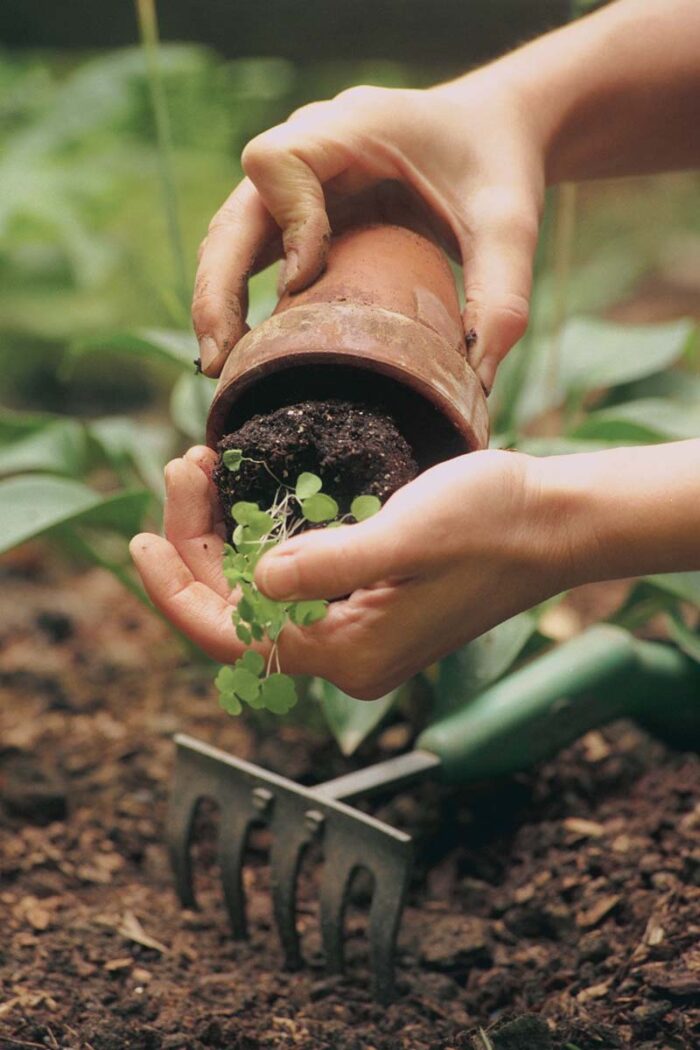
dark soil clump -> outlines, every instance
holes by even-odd
[[[375,495],[383,502],[399,488],[416,477],[419,471],[412,449],[388,414],[370,406],[336,399],[320,401],[305,401],[252,417],[238,429],[224,437],[217,447],[220,454],[229,449],[241,449],[245,456],[261,463],[244,462],[238,472],[232,473],[219,461],[214,474],[226,522],[231,521],[231,506],[239,500],[252,501],[265,508],[272,504],[280,482],[293,486],[299,474],[308,470],[321,476],[324,490],[337,500],[341,513],[347,513],[354,497],[365,494]]]

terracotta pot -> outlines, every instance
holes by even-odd
[[[339,397],[367,401],[392,412],[423,468],[453,455],[485,447],[488,440],[488,414],[481,384],[468,363],[455,282],[445,255],[430,237],[398,225],[368,225],[346,231],[332,240],[326,272],[306,291],[282,297],[273,315],[241,340],[225,363],[209,413],[206,442],[214,448],[221,437],[255,414],[308,398]]]

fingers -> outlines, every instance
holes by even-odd
[[[258,258],[277,231],[274,221],[251,182],[244,179],[212,219],[207,237],[201,249],[192,306],[192,321],[199,343],[202,370],[209,376],[218,376],[230,351],[246,330],[245,319],[247,311],[247,280]]]
[[[151,534],[139,534],[130,542],[130,552],[148,594],[154,604],[174,626],[185,634],[215,660],[223,663],[232,662],[240,656],[245,648],[236,635],[231,619],[231,607],[225,599],[195,578],[171,542]]]
[[[283,234],[285,261],[280,281],[280,291],[299,291],[313,281],[324,268],[330,236],[330,230],[322,184],[340,174],[346,166],[345,155],[336,147],[328,149],[316,135],[302,132],[303,121],[292,121],[264,133],[250,142],[243,152],[241,160],[244,170],[255,186],[262,200]]]
[[[528,320],[533,260],[537,240],[538,224],[537,213],[528,208],[519,209],[507,204],[490,215],[488,210],[477,216],[477,226],[473,227],[468,243],[462,244],[466,303],[464,322],[470,361],[487,392],[491,390],[498,365],[512,347],[524,334]]]
[[[225,599],[230,595],[230,589],[222,573],[223,538],[215,531],[212,484],[207,474],[197,462],[208,462],[210,451],[197,448],[190,451],[185,458],[173,460],[165,467],[166,497],[164,515],[164,528],[166,538],[175,548],[195,579],[203,583]]]
[[[337,598],[388,579],[409,577],[415,569],[414,545],[399,530],[380,523],[377,517],[370,522],[330,530],[315,531],[296,537],[265,555],[259,564],[256,573],[256,583],[265,594],[277,600],[295,600],[307,598]]]

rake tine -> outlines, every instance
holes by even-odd
[[[225,902],[234,939],[243,940],[247,938],[246,902],[242,876],[243,862],[252,815],[246,812],[236,813],[231,821],[225,821],[223,809],[222,819],[219,831],[218,850]]]
[[[386,858],[382,858],[369,868],[374,877],[374,886],[369,919],[369,937],[373,976],[373,996],[380,1002],[385,1003],[391,1000],[394,994],[394,973],[397,936],[408,887],[410,872],[410,863],[387,863]]]
[[[347,844],[340,840],[329,844],[325,851],[325,862],[320,894],[320,915],[322,939],[327,971],[330,975],[343,973],[344,963],[344,913],[351,875],[358,864],[356,858],[347,856]]]
[[[188,781],[188,773],[185,764],[178,760],[176,763],[173,787],[166,820],[165,836],[175,881],[176,894],[184,908],[194,908],[196,904],[192,871],[192,862],[190,850],[195,814],[200,795],[198,790],[193,790]]]
[[[301,966],[302,960],[296,923],[296,899],[298,875],[303,853],[316,829],[306,820],[301,824],[293,819],[292,814],[280,814],[281,819],[275,822],[270,857],[273,906],[276,923],[285,958],[286,968],[294,970]]]

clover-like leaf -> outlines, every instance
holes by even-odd
[[[322,482],[321,478],[314,474],[309,472],[303,472],[297,479],[295,490],[295,494],[298,500],[303,501],[313,496],[321,491],[322,487]]]
[[[249,627],[242,623],[238,623],[236,626],[236,635],[244,644],[249,645],[251,644],[253,637],[250,627]]]
[[[232,505],[231,514],[233,518],[238,524],[245,525],[251,521],[252,516],[261,513],[257,504],[249,501],[240,501]]]
[[[225,467],[230,471],[236,473],[240,468],[244,457],[241,449],[230,449],[223,452],[222,461]]]
[[[359,522],[366,520],[376,514],[381,508],[381,501],[375,495],[360,495],[353,500],[351,506],[350,511],[353,516]]]
[[[323,493],[318,493],[302,501],[301,506],[302,514],[305,519],[312,523],[320,523],[333,520],[338,514],[339,510],[337,502],[331,497]]]
[[[322,600],[307,600],[290,604],[288,608],[288,613],[291,621],[300,626],[308,626],[321,620],[326,617],[327,611],[328,603]]]
[[[232,670],[232,689],[239,698],[248,702],[254,701],[260,692],[261,684],[259,677],[251,672],[247,667],[242,664],[242,660],[238,659]]]
[[[263,655],[254,650],[249,650],[239,659],[238,663],[243,666],[253,674],[259,676],[263,673],[265,662]]]
[[[290,676],[280,673],[274,673],[261,682],[261,695],[264,701],[264,706],[270,711],[276,714],[286,714],[297,702],[297,695],[294,681]]]
[[[232,693],[221,693],[219,697],[220,706],[230,715],[235,716],[239,715],[242,711],[242,706],[240,700]]]

